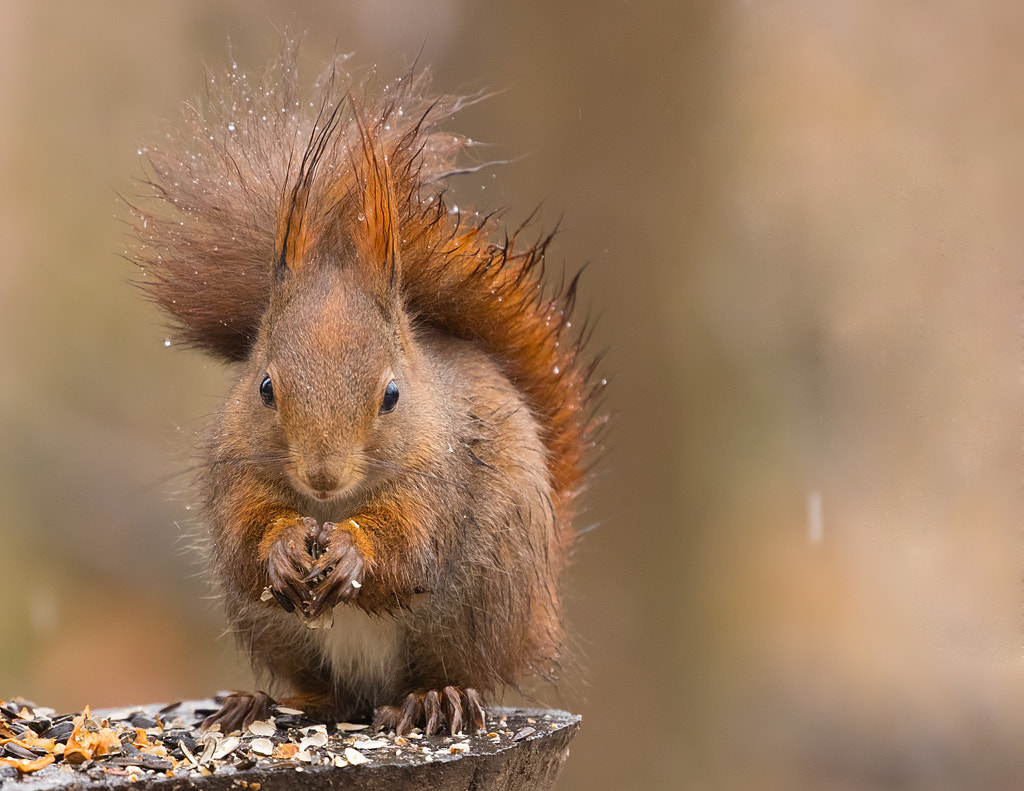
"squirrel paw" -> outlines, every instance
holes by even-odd
[[[215,725],[220,725],[221,732],[225,734],[244,729],[257,720],[265,720],[271,715],[271,707],[277,704],[266,692],[249,693],[245,692],[233,692],[227,696],[215,698],[221,707],[218,711],[205,719],[200,727],[205,731]]]
[[[425,693],[417,692],[408,694],[400,706],[383,706],[376,709],[374,717],[374,730],[394,730],[397,736],[402,736],[414,728],[423,725],[426,735],[430,736],[446,728],[451,735],[461,733],[465,721],[473,733],[484,728],[484,711],[479,695],[475,689],[446,686],[441,691],[431,690]]]
[[[306,517],[299,520],[271,544],[267,552],[267,566],[271,593],[286,612],[294,612],[296,608],[306,613],[314,597],[307,579],[311,568],[316,562],[318,526],[315,519]]]
[[[303,612],[310,618],[316,618],[331,610],[339,602],[355,597],[361,588],[365,563],[364,555],[358,546],[352,532],[326,521],[318,530],[312,552],[316,561],[303,580],[303,584],[311,586],[312,599]]]

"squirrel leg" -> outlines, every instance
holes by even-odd
[[[379,707],[374,714],[374,730],[394,730],[397,736],[402,736],[414,728],[422,725],[427,735],[433,735],[446,726],[449,733],[454,735],[462,731],[464,722],[468,724],[471,731],[475,733],[484,727],[484,709],[478,693],[475,689],[447,686],[440,690],[409,693],[400,705]]]

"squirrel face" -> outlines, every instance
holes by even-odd
[[[405,466],[408,449],[404,437],[416,436],[418,394],[413,374],[412,339],[396,305],[362,287],[357,274],[343,267],[327,267],[285,275],[302,281],[283,291],[283,298],[271,307],[263,353],[253,360],[249,398],[258,403],[263,423],[281,450],[282,467],[295,490],[321,503],[342,500],[389,477],[389,473]]]

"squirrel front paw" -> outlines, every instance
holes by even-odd
[[[317,532],[313,551],[316,561],[302,582],[311,587],[312,597],[309,607],[304,610],[307,617],[315,619],[330,611],[339,602],[354,598],[361,589],[366,562],[365,537],[360,535],[361,529],[355,520],[350,519],[340,525],[326,521]]]
[[[368,540],[355,520],[351,519],[339,525],[328,521],[319,526],[314,518],[298,517],[285,524],[276,525],[273,534],[268,537],[265,551],[270,584],[261,598],[266,601],[273,598],[289,613],[299,611],[312,629],[329,624],[331,611],[337,603],[356,597],[362,585],[367,559],[372,556]]]
[[[298,517],[285,523],[276,524],[265,551],[267,562],[267,571],[270,583],[262,598],[268,599],[270,594],[288,613],[300,609],[304,613],[313,601],[313,591],[306,579],[317,560],[317,540],[319,527],[315,519],[308,517]]]

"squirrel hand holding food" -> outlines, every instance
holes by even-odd
[[[224,79],[212,77],[207,107],[189,109],[184,128],[141,150],[149,169],[142,200],[130,208],[137,241],[132,252],[148,295],[172,316],[181,340],[237,365],[238,380],[202,439],[200,474],[210,561],[233,631],[252,660],[290,693],[277,701],[329,721],[373,716],[377,727],[456,731],[483,727],[483,699],[529,674],[553,679],[565,652],[558,579],[574,539],[574,501],[583,484],[585,455],[595,443],[593,366],[570,322],[576,283],[551,293],[541,283],[546,240],[520,250],[507,238],[495,244],[490,218],[468,217],[447,205],[441,188],[469,141],[437,129],[464,101],[424,98],[424,77],[411,74],[374,92],[347,84],[334,66],[313,102],[300,98],[293,51],[287,51],[261,81],[251,81],[234,65]],[[268,715],[275,700],[265,693],[232,693],[208,722],[229,731]]]

